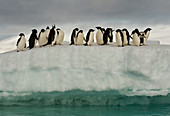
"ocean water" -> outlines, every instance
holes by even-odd
[[[105,106],[97,107],[92,106],[90,107],[86,106],[80,107],[62,106],[41,107],[30,106],[24,107],[25,106],[20,106],[2,107],[1,105],[0,110],[0,115],[5,116],[169,116],[170,114],[170,106],[168,105],[164,105],[156,106],[152,105],[146,106],[137,106],[134,105],[130,106],[126,106],[120,107],[116,106],[110,107],[103,107]]]
[[[169,94],[164,96],[163,95],[153,96],[127,96],[122,94],[118,91],[108,90],[110,91],[89,91],[75,90],[71,90],[73,91],[61,92],[41,92],[33,93],[35,92],[30,93],[26,92],[27,93],[21,92],[17,93],[9,92],[2,92],[1,90],[0,105],[0,115],[5,116],[54,116],[52,115],[64,116],[114,116],[112,115],[119,116],[135,116],[133,115],[142,116],[161,116],[170,115],[170,96]],[[127,90],[130,91],[132,90]]]

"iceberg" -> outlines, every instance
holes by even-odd
[[[31,50],[27,50],[23,52],[16,52],[16,51],[0,54],[0,101],[4,100],[6,96],[29,96],[29,100],[31,99],[29,95],[34,93],[34,98],[36,93],[41,93],[60,92],[58,93],[66,92],[66,100],[69,97],[67,92],[72,91],[77,94],[74,90],[79,90],[81,94],[82,91],[87,92],[105,92],[109,95],[106,91],[110,91],[111,95],[113,94],[112,91],[118,91],[122,95],[131,97],[140,96],[148,96],[153,97],[160,96],[169,96],[170,90],[170,46],[166,45],[162,45],[157,41],[148,41],[147,46],[135,47],[134,46],[118,47],[114,44],[111,44],[103,46],[97,46],[95,43],[91,46],[70,46],[69,43],[65,42],[60,46],[49,47],[35,48]],[[52,95],[54,99],[57,96]],[[89,93],[90,95],[94,95],[93,93]],[[73,95],[71,96],[72,100],[73,100]],[[104,97],[103,93],[101,97]],[[20,97],[16,99],[22,99]]]

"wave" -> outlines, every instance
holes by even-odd
[[[137,105],[162,105],[167,104],[165,105],[170,105],[170,94],[165,95],[149,96],[142,95],[140,96],[135,95],[133,96],[128,96],[121,93],[121,91],[112,90],[104,91],[90,91],[74,90],[70,90],[72,91],[58,92],[39,92],[35,93],[21,92],[17,93],[9,92],[5,92],[1,91],[0,94],[0,106],[47,106],[63,106],[61,105],[68,106],[118,106]]]

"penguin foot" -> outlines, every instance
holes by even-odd
[[[86,44],[85,42],[84,46],[88,46],[87,42]]]

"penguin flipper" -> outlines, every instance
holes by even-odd
[[[19,43],[21,39],[20,37],[17,42],[16,46],[18,46]]]

